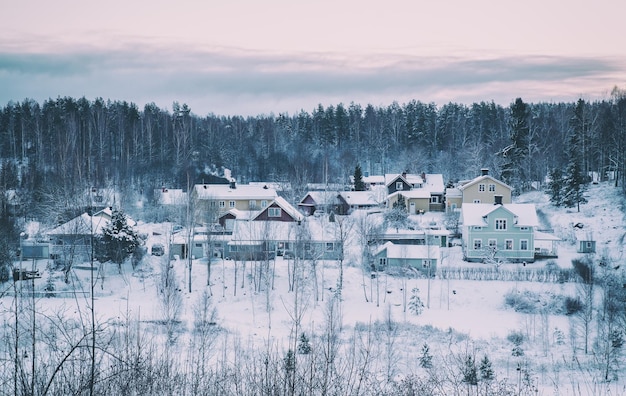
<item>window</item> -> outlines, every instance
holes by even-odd
[[[430,201],[432,203],[439,203],[439,196],[431,196]]]
[[[496,190],[496,185],[494,184],[489,184],[488,187],[488,191],[491,192],[495,192]]]
[[[214,201],[210,201],[210,206],[211,208],[215,208],[216,206],[216,202]]]
[[[513,250],[513,241],[512,239],[509,239],[505,240],[505,250]]]
[[[385,268],[387,265],[387,258],[379,258],[379,268]]]
[[[397,181],[396,184],[396,188],[397,192],[399,190],[403,190],[403,182],[401,181]]]
[[[268,217],[281,217],[281,209],[279,208],[272,207],[268,208]]]
[[[495,239],[489,239],[488,242],[488,246],[491,248],[496,248],[497,246],[497,240]]]
[[[480,226],[473,226],[473,230],[482,230],[482,227]]]
[[[197,243],[196,242],[195,247],[200,248],[202,247],[202,243]]]
[[[529,229],[529,227],[527,227],[523,226],[525,227],[520,227],[520,230],[523,231],[528,231]]]
[[[485,192],[485,184],[479,184],[479,192]]]
[[[224,208],[225,206],[225,201],[219,201],[219,206],[220,208]]]
[[[267,207],[267,202],[266,200],[262,200],[261,203],[261,207],[263,208]]]
[[[256,209],[256,201],[254,200],[250,200],[249,203],[249,208],[252,210]]]
[[[422,267],[425,268],[430,268],[431,264],[431,260],[427,259],[423,260],[422,261]]]
[[[482,247],[482,239],[474,239],[473,244],[474,251],[475,250],[480,250]]]
[[[482,203],[481,202],[481,200],[479,199],[475,199],[474,198],[473,203],[478,204]]]
[[[498,230],[506,230],[507,228],[507,220],[505,219],[496,219],[495,222],[495,229]]]
[[[520,250],[526,251],[527,249],[528,251],[528,240],[520,240]]]
[[[326,245],[326,251],[334,251],[334,244],[331,242],[327,242]]]
[[[305,243],[304,246],[304,250],[306,251],[310,251],[311,249],[311,244],[309,243]]]
[[[235,203],[236,205],[235,201],[229,201],[229,208],[235,208]]]

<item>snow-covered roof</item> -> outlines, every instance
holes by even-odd
[[[375,194],[370,191],[345,191],[340,193],[344,200],[351,206],[376,206],[380,204]]]
[[[188,194],[181,189],[171,189],[163,187],[163,188],[154,190],[156,195],[157,195],[159,204],[164,205],[182,205],[187,204],[188,200]]]
[[[540,226],[536,212],[535,204],[506,204],[500,205],[467,203],[462,205],[461,212],[462,220],[464,226],[482,226],[486,225],[485,221],[485,217],[491,213],[502,208],[510,212],[517,217],[517,226],[524,226],[533,227]]]
[[[285,240],[295,240],[298,230],[297,231],[298,224],[294,222],[254,221],[242,221],[236,220],[234,224],[231,240],[232,242],[243,241]]]
[[[513,189],[512,187],[501,181],[489,175],[482,175],[460,185],[458,188],[462,191],[467,188],[471,186],[480,182],[486,181],[490,181],[499,183],[506,187],[512,191]]]
[[[377,255],[385,250],[387,251],[386,256],[388,258],[400,258],[414,259],[418,258],[429,259],[436,259],[440,257],[440,247],[433,245],[411,245],[395,244],[391,242],[385,242],[374,254]]]
[[[279,196],[274,199],[274,201],[268,205],[268,208],[274,204],[276,204],[291,217],[296,220],[302,220],[304,216],[295,208],[287,201]],[[257,214],[253,219],[256,219],[262,212],[268,210],[266,208]]]
[[[308,195],[314,200],[316,204],[320,205],[324,205],[337,204],[338,200],[337,196],[339,195],[339,191],[309,191],[302,199],[300,202],[301,205],[307,205],[303,202]]]
[[[99,234],[102,232],[102,228],[108,223],[111,218],[111,210],[108,208],[100,211],[91,216],[89,214],[85,213],[45,233],[48,235],[87,235],[92,233]]]
[[[278,196],[275,190],[266,186],[246,185],[234,185],[232,184],[203,184],[195,185],[194,187],[197,199],[209,199],[213,200],[220,199],[226,200],[233,199],[245,200],[246,199],[261,199],[272,200]]]
[[[447,197],[450,198],[462,198],[462,191],[458,188],[455,187],[451,188],[447,188],[445,191]]]
[[[389,195],[389,198],[392,198],[398,195],[401,195],[408,199],[430,199],[431,195],[431,192],[420,188],[420,189],[407,190],[403,190],[397,191]]]

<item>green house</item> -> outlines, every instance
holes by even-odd
[[[533,262],[535,258],[535,231],[539,224],[534,204],[476,204],[464,203],[461,209],[462,235],[464,260],[475,262],[498,262],[502,261],[515,262]]]

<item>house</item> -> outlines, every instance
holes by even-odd
[[[49,240],[50,244],[50,258],[66,261],[86,261],[91,257],[92,251],[92,242],[94,235],[98,235],[102,233],[102,229],[110,221],[112,214],[111,209],[107,208],[94,213],[91,217],[87,212],[45,233]]]
[[[203,184],[195,185],[192,194],[192,198],[202,218],[208,220],[209,223],[215,221],[222,215],[232,209],[244,211],[254,211],[263,209],[278,196],[276,190],[272,189],[267,186],[247,185],[237,185],[235,181],[232,181],[228,184]]]
[[[270,221],[293,222],[301,221],[303,219],[303,215],[283,198],[281,197],[276,197],[267,207],[258,212],[259,213],[252,218],[253,221]]]
[[[337,214],[342,215],[348,215],[351,211],[361,209],[371,209],[381,207],[382,202],[373,191],[342,191],[338,196],[339,204],[337,208]]]
[[[409,229],[403,230],[397,230],[394,228],[390,228],[381,234],[373,235],[373,239],[368,242],[373,243],[382,243],[391,242],[397,245],[430,245],[442,247],[447,247],[448,241],[450,237],[450,231],[445,229],[419,229],[413,230]]]
[[[463,204],[470,203],[477,203],[492,204],[496,203],[505,204],[510,204],[512,201],[512,188],[503,182],[489,175],[489,170],[484,167],[481,171],[481,175],[469,181],[461,182],[458,187],[452,188],[446,190],[446,201],[448,210],[452,210],[462,207]]]
[[[493,261],[530,262],[535,261],[535,233],[539,223],[534,204],[490,204],[464,203],[461,209],[462,235],[464,259],[468,261],[478,261],[489,262]]]
[[[337,224],[328,222],[325,218],[309,218],[296,222],[270,221],[235,221],[232,235],[225,251],[225,257],[229,259],[242,260],[268,260],[280,255],[289,258],[295,257],[311,260],[338,260],[343,253],[340,240],[337,236]]]
[[[101,210],[106,208],[119,206],[121,199],[121,194],[112,188],[104,188],[92,187],[86,190],[84,194],[86,198],[84,202],[88,202],[89,206],[90,207],[96,210]]]
[[[154,194],[155,200],[159,205],[166,206],[182,206],[188,204],[188,193],[180,189],[173,189],[164,187],[154,190]]]
[[[439,246],[429,245],[401,245],[390,242],[386,242],[374,252],[374,264],[379,271],[391,267],[397,267],[401,268],[410,267],[420,272],[426,276],[431,276],[435,274],[437,266],[441,258],[441,252]]]
[[[418,175],[403,173],[399,175],[386,175],[387,182],[386,185],[388,195],[387,200],[387,208],[393,208],[402,195],[405,202],[409,214],[418,214],[431,211],[444,211],[445,187],[442,174],[427,174],[423,173]]]
[[[298,208],[307,216],[313,215],[317,211],[320,213],[326,213],[337,212],[340,204],[339,195],[339,191],[309,191],[298,204]]]

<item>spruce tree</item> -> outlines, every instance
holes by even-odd
[[[428,344],[424,344],[421,351],[421,355],[419,359],[420,365],[423,368],[429,369],[432,368],[432,361],[433,357],[431,353],[430,352]]]
[[[119,265],[132,253],[139,244],[139,238],[137,232],[128,224],[126,216],[122,211],[113,210],[110,222],[103,227],[101,236],[99,236],[98,251],[98,259],[101,261],[111,261]]]
[[[357,191],[364,191],[366,190],[366,186],[363,180],[362,170],[361,169],[360,165],[355,166],[354,175],[354,190]]]
[[[581,204],[588,202],[584,196],[586,188],[585,184],[586,180],[582,167],[581,149],[580,145],[585,126],[583,114],[585,102],[580,98],[574,109],[574,115],[570,121],[571,129],[568,142],[567,151],[567,156],[569,160],[563,180],[563,205],[569,208],[576,206],[579,213]]]
[[[550,200],[554,205],[558,207],[563,205],[563,174],[561,170],[557,168],[555,168],[550,171],[549,178],[550,176],[550,181],[548,184],[548,191],[550,196]]]
[[[529,105],[523,102],[521,98],[517,98],[510,106],[510,116],[509,127],[511,131],[511,144],[502,150],[502,154],[504,161],[502,168],[501,175],[502,180],[506,183],[513,186],[519,186],[527,182],[530,176],[526,174],[525,165],[529,158],[529,139],[530,131],[528,119],[530,114]]]

